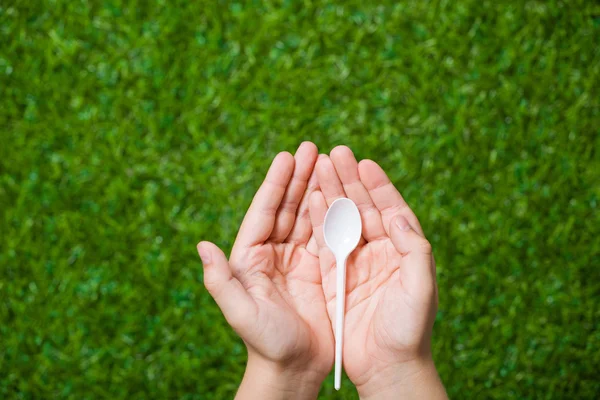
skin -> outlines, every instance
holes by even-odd
[[[245,342],[248,352],[248,364],[236,399],[314,399],[333,364],[335,313],[335,262],[323,239],[322,227],[327,207],[338,197],[349,197],[358,205],[363,223],[363,238],[347,262],[347,288],[344,351],[344,367],[348,376],[356,386],[362,398],[421,398],[442,399],[446,396],[432,361],[429,342],[437,305],[434,262],[431,250],[417,219],[379,166],[368,160],[357,163],[350,149],[344,146],[336,147],[329,156],[319,155],[316,146],[309,142],[303,142],[294,156],[284,152],[276,156],[242,223],[229,260],[219,248],[210,242],[199,242],[198,251],[203,262],[205,285],[231,325]]]
[[[332,367],[333,359],[333,335],[327,313],[316,247],[308,212],[309,195],[318,188],[313,170],[318,154],[316,146],[308,141],[301,144],[294,156],[284,151],[276,156],[263,183],[256,194],[240,228],[229,261],[218,247],[209,242],[198,243],[198,251],[203,261],[205,285],[223,312],[227,320],[244,341],[248,351],[248,363],[245,374],[236,399],[255,399],[259,392],[264,399],[316,398],[320,385]]]
[[[327,209],[337,198],[348,197],[355,202],[360,211],[363,228],[363,237],[347,262],[346,314],[345,319],[343,353],[343,366],[349,378],[356,386],[361,398],[420,398],[443,399],[446,395],[431,358],[430,338],[437,308],[437,288],[435,278],[435,265],[430,244],[425,237],[418,220],[382,169],[374,161],[364,160],[359,164],[350,149],[343,145],[332,150],[330,157],[321,157],[315,167],[321,190],[311,194],[310,212],[315,238],[318,246],[323,286],[330,320],[335,327],[336,271],[334,256],[324,243],[322,227]]]

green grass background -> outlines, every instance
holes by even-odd
[[[194,245],[201,239],[213,240],[229,251],[240,221],[273,156],[281,150],[293,151],[302,140],[313,140],[324,153],[337,144],[348,144],[359,158],[371,158],[381,163],[418,215],[435,249],[441,303],[433,337],[434,359],[451,398],[591,399],[600,397],[600,233],[598,212],[600,197],[600,6],[594,1],[359,1],[162,1],[3,1],[0,7],[0,399],[232,399],[244,369],[245,350],[202,285],[202,270]],[[337,394],[329,377],[321,390],[321,399],[358,398],[349,380]]]

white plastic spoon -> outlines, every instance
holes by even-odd
[[[324,238],[327,245],[334,255],[336,260],[337,275],[336,278],[336,318],[335,341],[335,367],[334,386],[337,391],[341,386],[342,358],[343,332],[345,307],[346,275],[346,260],[349,255],[356,247],[360,241],[362,230],[362,225],[359,210],[353,201],[347,198],[339,198],[332,203],[326,214],[324,224]]]

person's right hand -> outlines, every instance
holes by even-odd
[[[348,377],[356,386],[361,398],[413,398],[444,399],[446,395],[433,364],[430,349],[430,338],[437,307],[437,293],[434,261],[431,248],[416,217],[379,165],[369,160],[363,160],[358,164],[351,150],[343,145],[332,150],[331,157],[321,157],[316,166],[320,189],[311,195],[310,214],[315,236],[320,249],[319,254],[323,285],[330,319],[335,327],[336,280],[335,258],[325,244],[322,225],[328,208],[337,198],[347,197],[355,202],[361,215],[363,239],[347,261],[346,305],[343,350],[343,364]]]
[[[204,283],[230,324],[243,339],[248,349],[248,366],[236,398],[269,399],[316,398],[320,385],[330,370],[333,362],[333,334],[327,314],[322,288],[316,244],[311,240],[312,228],[308,213],[308,197],[317,187],[316,176],[312,173],[318,154],[316,146],[306,141],[298,149],[294,157],[285,151],[276,156],[244,219],[232,250],[229,262],[221,250],[210,242],[200,242],[197,249],[204,263]]]

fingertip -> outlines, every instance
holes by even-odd
[[[326,154],[321,153],[321,154],[318,155],[317,162],[316,161],[315,169],[321,169],[325,163],[329,160],[329,156]]]
[[[340,145],[333,149],[331,153],[331,159],[337,174],[343,185],[349,185],[360,181],[358,170],[357,161],[352,151],[348,146]],[[355,194],[354,202],[359,201],[359,195],[356,190],[350,190]]]
[[[333,163],[331,159],[328,155],[324,154],[320,154],[316,166],[317,169],[321,170],[325,170],[331,166],[333,169]]]
[[[368,159],[364,159],[359,162],[358,167],[359,178],[363,183],[365,187],[369,190],[376,188],[388,182],[389,179],[379,164],[372,160]]]
[[[284,162],[289,164],[293,164],[295,162],[294,157],[290,152],[286,151],[283,151],[278,153],[274,159],[273,164],[275,164],[275,162]]]
[[[209,250],[210,251],[212,251],[212,249],[218,249],[218,246],[210,241],[202,240],[197,244],[197,248],[202,247]]]
[[[309,200],[309,204],[310,218],[313,225],[316,226],[320,224],[327,210],[327,205],[324,196],[320,190],[315,190],[311,195]]]
[[[402,231],[409,231],[411,228],[410,224],[406,218],[402,215],[398,215],[392,222],[392,224],[394,224]],[[391,229],[393,227],[390,227],[390,231]]]
[[[344,145],[338,145],[331,150],[330,155],[332,158],[336,157],[349,156],[347,155],[354,156],[353,152],[352,151],[348,146]]]
[[[367,174],[367,172],[369,168],[369,166],[372,162],[373,161],[368,159],[364,159],[359,162],[358,163],[357,170],[358,168],[359,178],[362,180],[364,180]]]
[[[318,150],[315,144],[308,141],[306,141],[301,143],[296,152],[294,156],[295,162],[295,169],[297,169],[294,173],[299,173],[302,177],[303,180],[309,178],[311,173],[314,171],[314,167],[317,160],[318,154]]]
[[[402,215],[399,215],[391,220],[389,229],[392,242],[398,251],[402,254],[416,251],[417,253],[430,255],[432,252],[432,248],[430,242],[424,237],[418,234],[418,233],[406,217]]]
[[[372,164],[377,164],[376,162],[372,160],[367,158],[368,159],[364,159],[358,164],[365,164],[363,165]]]
[[[205,241],[202,241],[197,244],[197,251],[204,265],[210,264],[212,260],[210,246],[213,245],[209,242]]]
[[[269,180],[279,186],[286,187],[292,175],[295,168],[295,158],[290,152],[284,151],[277,154],[273,160],[267,174],[266,180]]]
[[[313,142],[309,141],[303,141],[299,146],[297,152],[302,148],[302,149],[306,149],[306,151],[308,151],[312,153],[318,153],[318,147]]]
[[[358,164],[359,171],[362,170],[366,171],[370,169],[378,167],[378,165],[375,161],[368,159],[362,159]]]

